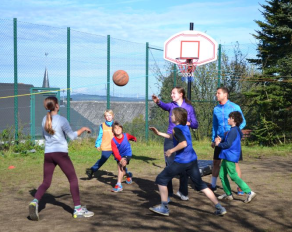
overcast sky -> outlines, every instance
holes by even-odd
[[[163,42],[172,35],[181,31],[188,30],[190,21],[194,23],[194,30],[204,32],[214,38],[218,43],[225,44],[230,44],[237,41],[241,44],[256,43],[251,34],[258,28],[254,20],[263,20],[260,4],[266,4],[264,0],[199,0],[195,1],[159,0],[92,0],[1,0],[0,14],[0,18],[5,19],[17,18],[19,21],[64,28],[65,27],[71,27],[71,29],[101,35],[110,35],[115,38],[141,43],[149,42],[152,45],[163,47]]]

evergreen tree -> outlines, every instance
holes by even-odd
[[[254,118],[256,122],[254,125],[254,135],[257,141],[264,145],[271,145],[284,142],[288,139],[292,137],[292,115],[291,111],[292,97],[292,20],[292,4],[291,0],[266,0],[267,5],[261,5],[264,10],[262,13],[265,20],[263,21],[255,20],[260,28],[253,36],[259,41],[257,48],[258,53],[257,55],[258,59],[252,59],[248,61],[257,64],[262,71],[262,75],[257,77],[260,80],[255,88],[245,94],[249,99],[249,106],[255,109],[256,114]]]

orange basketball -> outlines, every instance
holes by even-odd
[[[127,84],[129,80],[129,76],[126,71],[122,70],[117,70],[113,75],[113,81],[116,85],[121,86],[123,86]]]

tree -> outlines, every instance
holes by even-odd
[[[258,53],[257,55],[258,59],[250,60],[250,61],[259,65],[265,75],[271,75],[275,78],[274,74],[286,75],[286,69],[283,65],[283,61],[285,63],[288,61],[291,65],[291,59],[292,51],[291,47],[292,41],[292,5],[291,0],[271,0],[267,1],[268,5],[261,5],[265,11],[262,12],[262,13],[266,21],[255,20],[255,21],[261,29],[260,30],[256,30],[256,34],[252,34],[259,42],[257,46]],[[291,77],[291,71],[288,75]]]
[[[259,41],[257,48],[257,59],[250,59],[249,62],[257,65],[262,72],[262,75],[258,76],[260,80],[255,88],[245,93],[249,100],[249,106],[255,108],[257,112],[257,121],[254,125],[254,136],[262,145],[270,145],[285,142],[287,138],[292,138],[292,112],[291,108],[292,100],[292,28],[292,5],[291,0],[272,0],[266,1],[268,5],[261,5],[264,10],[262,13],[266,21],[254,20],[260,28],[253,36]]]

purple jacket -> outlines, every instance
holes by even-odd
[[[172,134],[172,131],[175,126],[176,126],[173,122],[172,124],[171,118],[172,110],[177,107],[179,107],[177,103],[175,102],[165,103],[160,100],[158,104],[156,104],[164,110],[169,112],[169,124],[167,132],[168,134]],[[193,129],[197,129],[198,127],[198,120],[197,122],[195,111],[193,107],[189,104],[184,101],[186,100],[183,100],[183,102],[181,106],[179,106],[183,108],[188,112],[187,121],[190,122],[190,127]]]

